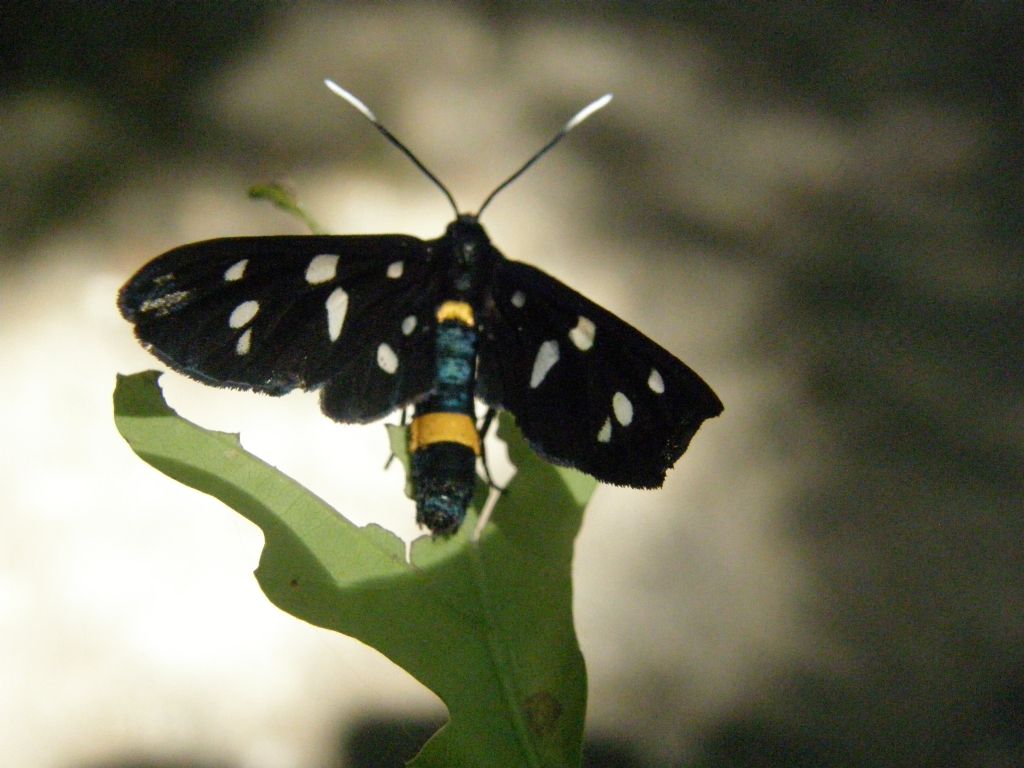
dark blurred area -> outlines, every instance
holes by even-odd
[[[763,292],[741,338],[734,338],[722,356],[786,371],[796,386],[785,403],[766,402],[749,432],[735,432],[755,449],[782,457],[814,455],[818,469],[790,491],[782,533],[810,567],[810,592],[800,610],[811,631],[806,659],[772,671],[742,702],[696,727],[665,719],[664,733],[683,732],[686,748],[661,757],[599,733],[588,765],[715,768],[921,768],[960,765],[999,768],[1024,765],[1024,219],[1024,4],[1009,2],[909,3],[482,3],[451,3],[440,10],[474,18],[492,38],[496,69],[514,39],[542,28],[594,28],[626,49],[656,46],[662,63],[671,63],[675,44],[707,50],[714,66],[689,75],[727,104],[827,124],[876,165],[824,160],[817,186],[801,183],[783,192],[784,217],[746,220],[679,204],[638,170],[659,165],[659,148],[628,132],[647,115],[627,115],[594,127],[576,152],[593,153],[602,170],[595,228],[653,245],[681,240],[708,251]],[[8,0],[0,12],[0,145],[4,203],[0,213],[0,277],[29,268],[33,243],[55,229],[84,226],[131,177],[150,175],[175,157],[206,158],[259,180],[265,166],[307,168],[335,155],[310,137],[267,143],[212,119],[196,102],[219,71],[253,48],[284,13],[318,6],[269,2],[175,2],[87,3]],[[347,742],[347,766],[399,765],[411,752],[373,761],[379,743],[358,723]],[[421,741],[431,732],[411,724],[383,742]],[[374,157],[388,152],[368,130],[358,151]],[[403,76],[383,62],[383,93]],[[564,105],[538,106],[555,126]],[[701,138],[686,134],[687,152],[702,153]],[[44,98],[50,90],[71,98],[72,108]],[[710,177],[691,181],[705,189],[729,182]],[[785,166],[789,148],[781,145],[770,162]],[[109,765],[178,766],[157,760]]]
[[[194,2],[104,2],[93,4],[60,1],[36,3],[16,0],[5,4],[0,29],[0,81],[8,111],[32,110],[39,125],[29,125],[30,131],[44,133],[37,143],[44,148],[48,131],[64,131],[72,135],[53,138],[53,157],[28,157],[11,153],[10,167],[4,168],[10,201],[0,216],[0,225],[7,257],[41,231],[87,214],[118,185],[166,155],[213,151],[219,142],[194,108],[196,89],[237,51],[252,43],[274,4],[244,1],[209,4]],[[82,114],[62,114],[49,104],[22,103],[26,96],[54,89],[73,97]],[[75,130],[89,136],[102,135],[103,141],[80,145]],[[24,152],[38,151],[30,134]]]
[[[1022,131],[1021,6],[1011,2],[968,2],[879,6],[869,3],[683,3],[657,2],[564,4],[488,2],[452,5],[479,15],[490,24],[498,41],[526,18],[568,25],[581,18],[650,29],[667,38],[698,34],[732,66],[715,74],[715,86],[743,101],[761,99],[856,120],[881,108],[920,98],[941,103],[983,125],[984,159],[965,179],[948,180],[965,186],[962,192],[984,190],[987,205],[979,213],[988,233],[1013,248],[1021,241]],[[278,145],[243,148],[217,132],[194,107],[196,93],[211,75],[253,44],[289,3],[234,0],[213,4],[138,0],[128,3],[33,2],[9,0],[0,29],[0,85],[9,100],[31,89],[57,88],[80,95],[111,139],[81,154],[71,168],[62,165],[59,179],[34,177],[2,220],[5,238],[27,236],[61,216],[71,215],[153,154],[267,151]],[[847,230],[858,203],[840,200],[839,226]]]

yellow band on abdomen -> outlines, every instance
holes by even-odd
[[[474,315],[472,307],[468,303],[459,301],[450,300],[442,303],[436,313],[436,318],[439,323],[448,320],[456,320],[468,327],[473,327],[475,323]]]
[[[480,455],[480,439],[473,419],[466,414],[438,412],[417,415],[412,421],[410,427],[409,448],[412,453],[421,448],[435,443],[450,442],[464,445],[472,449],[475,455]]]

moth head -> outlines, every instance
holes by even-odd
[[[474,264],[486,250],[490,243],[489,238],[475,215],[469,214],[460,214],[457,219],[447,226],[447,234],[451,239],[453,244],[455,260],[461,265],[466,266]]]

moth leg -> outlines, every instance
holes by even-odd
[[[485,478],[489,486],[500,493],[504,492],[506,487],[495,483],[490,473],[486,456],[485,438],[492,425],[497,412],[495,408],[488,408],[484,416],[478,429],[478,433],[480,437],[480,458]]]
[[[407,409],[403,407],[401,411],[399,426],[404,427],[406,426],[407,416]],[[387,470],[393,461],[396,457],[396,454],[392,451],[389,456],[384,466],[384,469]]]

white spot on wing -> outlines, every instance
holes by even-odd
[[[606,419],[597,435],[597,441],[601,443],[606,443],[610,442],[612,429],[610,419]]]
[[[154,312],[158,316],[163,316],[167,314],[178,304],[183,302],[189,298],[191,292],[178,290],[168,293],[155,299],[143,301],[138,310],[142,313]]]
[[[511,304],[517,308],[521,308],[524,306],[526,298],[524,292],[516,290],[511,298]]]
[[[629,399],[621,392],[617,392],[613,395],[612,402],[613,412],[616,419],[622,426],[629,426],[633,419],[633,406]]]
[[[243,259],[231,265],[225,272],[223,277],[226,282],[231,282],[240,280],[244,275],[249,259]]]
[[[312,285],[324,283],[333,280],[336,274],[339,255],[335,254],[319,254],[314,257],[307,266],[305,276],[306,282]]]
[[[236,355],[243,356],[249,353],[251,346],[252,329],[250,328],[244,331],[237,340],[236,347]]]
[[[339,287],[334,289],[327,299],[325,303],[327,314],[328,335],[331,341],[337,341],[341,334],[342,329],[347,311],[349,298],[348,295],[342,288]]]
[[[569,333],[569,337],[576,347],[582,351],[588,351],[593,345],[596,328],[593,322],[587,318],[579,316],[577,324]]]
[[[399,363],[397,355],[391,347],[386,343],[381,343],[377,350],[377,364],[382,370],[389,374],[394,374],[398,367]]]
[[[530,388],[535,389],[541,384],[549,371],[559,361],[559,347],[557,341],[553,340],[549,340],[542,343],[539,348],[534,363],[529,384]]]
[[[401,328],[402,332],[405,336],[409,336],[415,329],[418,321],[414,315],[409,315],[402,321]]]
[[[257,314],[259,310],[259,303],[254,300],[248,300],[235,307],[229,318],[229,327],[236,329],[241,328],[249,324]]]
[[[658,370],[654,368],[652,368],[647,384],[650,389],[657,394],[661,394],[665,392],[665,387],[663,378]]]
[[[404,261],[395,261],[388,266],[386,274],[388,278],[397,279],[401,277],[404,271]]]

